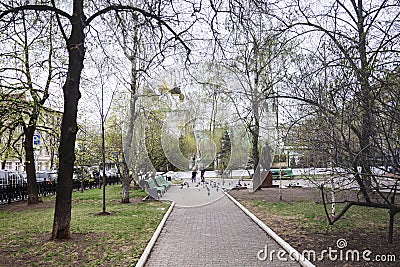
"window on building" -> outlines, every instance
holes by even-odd
[[[18,171],[23,171],[19,168],[21,168],[21,163],[20,162],[16,162],[15,165],[15,170]]]
[[[12,162],[6,162],[5,167],[5,169],[11,170],[12,168]]]

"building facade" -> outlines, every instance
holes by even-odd
[[[39,117],[33,141],[34,148],[35,166],[37,171],[57,169],[58,159],[57,155],[60,133],[60,129],[62,116],[62,112],[57,111],[49,108],[43,108]],[[21,172],[25,170],[25,153],[23,143],[25,138],[23,134],[23,130],[22,126],[18,126],[14,129],[10,129],[3,131],[0,137],[0,150],[1,168],[4,169],[19,171]]]

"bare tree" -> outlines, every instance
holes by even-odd
[[[54,16],[48,18],[47,22],[42,21],[37,14],[26,14],[22,11],[19,19],[12,21],[13,29],[19,29],[16,34],[12,34],[9,30],[5,31],[7,37],[5,41],[4,57],[11,62],[15,62],[15,66],[7,66],[3,68],[4,75],[3,78],[7,83],[7,91],[20,99],[13,101],[19,101],[24,107],[20,110],[18,122],[23,130],[23,144],[25,153],[25,168],[27,175],[28,187],[28,204],[36,204],[39,202],[38,191],[36,180],[34,151],[33,140],[34,135],[40,123],[40,117],[44,110],[44,105],[49,96],[49,90],[55,75],[55,68],[53,63],[55,50],[53,46],[54,28]],[[44,43],[46,43],[48,48],[47,54],[42,52]],[[11,47],[15,51],[8,51]],[[16,138],[17,142],[22,136]]]
[[[132,154],[135,123],[137,112],[137,102],[139,95],[139,90],[141,78],[147,68],[145,66],[145,47],[143,47],[145,32],[142,28],[146,27],[146,23],[140,15],[139,13],[125,14],[116,13],[114,17],[109,20],[112,20],[107,25],[114,31],[114,35],[117,37],[117,41],[121,48],[125,57],[130,63],[130,78],[127,82],[129,85],[129,106],[125,140],[124,140],[122,157],[121,161],[122,165],[122,190],[121,203],[129,203],[129,189],[132,179],[136,184],[137,178],[137,174],[135,171],[136,159],[133,152]],[[112,27],[115,23],[118,27]],[[133,177],[131,177],[130,172],[132,173]]]
[[[314,62],[317,67],[307,71],[307,75],[302,77],[300,90],[288,97],[315,107],[310,109],[317,112],[319,119],[315,120],[320,126],[318,135],[314,140],[322,141],[325,145],[325,150],[336,166],[345,168],[354,179],[363,197],[363,201],[347,201],[344,209],[333,218],[328,217],[331,224],[337,221],[353,205],[376,207],[390,210],[390,228],[387,240],[392,241],[393,217],[399,210],[394,201],[393,186],[387,194],[382,191],[382,181],[372,169],[381,164],[379,157],[394,158],[387,155],[395,155],[395,145],[397,137],[388,134],[388,130],[397,128],[395,120],[384,111],[394,108],[393,102],[388,105],[383,104],[382,95],[388,96],[393,87],[389,86],[394,80],[389,81],[388,76],[395,71],[400,50],[396,40],[399,36],[399,3],[395,1],[327,1],[322,5],[304,1],[294,1],[286,6],[274,9],[274,17],[282,23],[282,28],[286,34],[293,37],[310,36],[303,46],[304,52],[306,48],[316,55],[320,54],[320,59]],[[306,85],[303,80],[312,77],[318,79],[307,79],[312,82]],[[323,57],[321,52],[326,49],[327,53]]]

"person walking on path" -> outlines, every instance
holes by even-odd
[[[200,173],[201,182],[204,183],[205,181],[205,176],[204,178],[205,173],[205,169],[202,169]]]
[[[197,173],[196,168],[193,168],[191,180],[192,182],[196,182],[196,177]]]

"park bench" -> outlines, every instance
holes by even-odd
[[[171,183],[166,180],[164,176],[160,175],[161,176],[156,176],[154,179],[157,185],[161,187],[164,187],[166,191],[171,185]]]
[[[275,179],[280,177],[280,172],[282,173],[282,177],[285,178],[289,178],[293,177],[293,173],[292,169],[270,169],[270,171],[272,174],[273,178],[275,178]]]
[[[165,193],[166,189],[164,186],[162,186],[158,185],[155,179],[156,178],[149,178],[147,181],[148,185],[152,188],[156,188],[161,194],[161,195]]]
[[[139,181],[139,184],[146,192],[152,199],[159,199],[160,195],[161,197],[171,185],[171,183],[166,180],[164,176],[160,175],[153,178],[143,179]]]
[[[148,178],[150,179],[144,180],[145,184],[145,190],[149,195],[151,197],[154,199],[159,199],[160,195],[161,197],[165,191],[165,188],[161,186],[158,186],[153,178]]]

